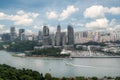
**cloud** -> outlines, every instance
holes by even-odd
[[[105,13],[111,13],[109,14],[119,15],[120,13],[120,7],[110,7],[112,8],[105,7],[101,5],[94,5],[88,8],[84,11],[84,17],[87,18],[101,18],[105,17]]]
[[[27,35],[32,35],[33,34],[32,30],[27,29],[25,33]]]
[[[88,23],[87,22],[85,26],[88,28],[104,28],[108,27],[108,23],[109,21],[105,18],[100,18],[102,19],[97,19],[94,21]]]
[[[5,14],[1,12],[0,13],[0,20],[4,18],[5,16]]]
[[[84,15],[85,18],[99,18],[104,17],[104,13],[109,10],[108,9],[107,7],[104,7],[100,5],[94,5],[90,7],[85,10]]]
[[[120,7],[113,7],[109,9],[109,13],[117,15],[118,14],[120,14]]]
[[[73,22],[71,23],[74,27],[75,26],[83,27],[85,25],[83,23],[77,22]]]
[[[60,20],[63,20],[67,18],[72,14],[79,10],[78,8],[73,5],[69,5],[71,6],[67,6],[67,8],[63,10],[61,14],[60,15]]]
[[[112,27],[117,24],[117,20],[116,19],[112,19],[109,24],[110,27]]]
[[[35,18],[36,18],[40,15],[37,13],[29,12],[27,13],[22,10],[19,11],[15,14],[17,15],[10,15],[0,12],[0,18],[1,16],[0,20],[10,20],[14,22],[14,25],[22,25],[27,26],[32,24]]]
[[[59,12],[59,15],[58,12],[54,11],[52,11],[46,12],[46,15],[48,19],[55,19],[59,18],[57,19],[61,21],[67,19],[68,17],[80,9],[78,8],[73,5],[69,5],[68,7],[67,5],[67,8],[61,11],[63,12]]]
[[[67,28],[63,29],[62,28],[62,32],[67,32]]]
[[[92,29],[95,30],[93,29],[98,30],[105,30],[112,31],[116,31],[120,29],[120,23],[115,19],[113,19],[110,21],[105,18],[100,18],[102,19],[97,19],[94,21],[92,21],[88,23],[86,23],[85,27],[89,29]]]
[[[46,13],[48,19],[55,19],[59,16],[58,15],[55,11],[51,11]]]
[[[6,25],[0,25],[0,30],[4,28],[3,27]]]
[[[56,27],[51,25],[48,25],[48,26],[50,33],[55,33],[56,31]]]
[[[8,29],[4,29],[6,30],[2,30],[0,33],[10,33],[10,30]]]
[[[120,30],[120,24],[119,24],[115,26],[114,30]]]

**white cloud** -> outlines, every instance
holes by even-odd
[[[0,19],[1,19],[6,15],[4,13],[0,12]]]
[[[48,26],[50,33],[55,33],[56,31],[56,27],[51,25],[48,25]]]
[[[20,10],[16,13],[21,15],[24,14],[26,13],[22,10]]]
[[[0,30],[4,28],[3,27],[6,25],[0,25]]]
[[[74,21],[76,22],[70,23],[74,26],[76,26],[83,27],[84,25],[85,24],[81,23]]]
[[[27,36],[28,34],[31,35],[33,34],[32,30],[27,29],[25,33]]]
[[[51,11],[46,13],[48,19],[56,19],[58,16],[56,12],[55,11]]]
[[[64,10],[62,12],[59,17],[61,18],[58,20],[63,20],[67,18],[72,14],[79,10],[78,8],[72,5],[69,6]]]
[[[63,32],[67,32],[67,28],[66,28],[61,31]]]
[[[40,15],[38,13],[34,13],[30,12],[27,13],[22,10],[21,10],[19,11],[18,11],[16,15],[10,15],[3,13],[0,12],[0,18],[1,16],[0,20],[9,20],[13,21],[15,25],[22,25],[27,26],[33,23],[34,19],[38,17]]]
[[[36,25],[32,27],[37,30],[41,30],[42,32],[43,26],[44,25],[37,26],[39,25]]]
[[[114,30],[120,30],[120,24],[119,24],[115,26]]]
[[[1,33],[10,33],[10,30],[9,29],[5,29],[4,31],[3,29]]]
[[[110,7],[112,8],[105,7],[101,5],[94,5],[88,8],[84,11],[84,17],[87,18],[101,18],[105,17],[105,13],[115,14],[114,15],[120,14],[120,7]]]
[[[94,21],[87,23],[86,22],[86,27],[89,28],[104,28],[108,27],[108,23],[109,21],[105,18],[100,18],[102,19],[97,19]]]
[[[58,12],[54,11],[50,11],[46,12],[46,15],[48,19],[55,19],[59,18],[57,19],[61,21],[67,19],[68,17],[80,9],[78,8],[73,5],[69,5],[68,7],[67,5],[67,8],[63,10],[61,10],[63,11],[58,14]]]
[[[113,7],[109,9],[109,13],[114,14],[120,14],[120,7]]]
[[[109,10],[108,9],[107,7],[104,7],[100,5],[95,5],[93,6],[92,6],[86,9],[84,13],[84,17],[87,18],[97,18],[104,17],[104,13]]]
[[[110,27],[112,27],[117,24],[117,23],[116,19],[112,19],[109,24]]]

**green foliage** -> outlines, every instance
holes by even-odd
[[[33,47],[37,45],[37,42],[35,41],[17,41],[15,42],[11,42],[10,41],[9,46],[7,50],[9,51],[22,52],[26,51],[27,50],[33,50],[35,48]]]
[[[92,77],[92,80],[98,80],[98,78],[96,77]]]
[[[61,50],[62,49],[56,48],[43,48],[45,49],[35,50],[34,50],[32,54],[41,55],[47,55],[45,54],[49,55],[53,55],[60,54]]]
[[[3,80],[1,77],[0,80]]]
[[[66,80],[68,79],[64,77],[60,80]]]
[[[46,73],[45,75],[45,79],[48,80],[52,80],[52,77],[50,73]]]
[[[28,53],[25,54],[29,56],[35,55],[46,56],[60,57],[69,57],[71,55],[69,54],[60,54],[61,50],[60,48],[56,48],[52,47],[53,48],[47,48],[36,50],[34,50]]]
[[[32,71],[31,69],[24,69],[26,68],[21,69],[17,69],[13,67],[11,67],[5,64],[3,64],[1,65],[0,63],[0,80],[98,80],[98,78],[97,77],[87,78],[83,77],[69,78],[64,77],[60,79],[61,78],[58,78],[52,77],[50,73],[46,73],[44,78],[43,75],[36,71]],[[107,77],[104,78],[111,79],[120,80],[120,76],[119,76],[115,78]]]
[[[81,44],[84,45],[95,45],[106,46],[102,41],[102,43],[94,42],[89,42]]]
[[[115,80],[120,80],[120,77],[116,77]]]
[[[3,42],[0,42],[0,50],[3,50],[4,49],[3,44]]]
[[[85,80],[85,78],[81,76],[82,77],[76,77],[76,80]]]
[[[36,80],[32,77],[27,75],[23,75],[19,78],[22,80]]]
[[[21,69],[17,69],[13,67],[11,67],[7,65],[3,64],[4,65],[0,65],[0,76],[1,80],[3,79],[4,80],[42,80],[42,78],[43,76],[39,73],[37,71],[33,71],[29,69],[23,69],[25,68]]]

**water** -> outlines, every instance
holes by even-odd
[[[0,51],[0,64],[7,64],[14,67],[19,68],[27,68],[32,69],[44,74],[48,72],[52,74],[52,76],[57,77],[69,77],[80,76],[84,76],[88,77],[95,76],[100,77],[109,76],[113,77],[120,76],[120,58],[76,58],[72,59],[64,58],[44,58],[36,57],[38,58],[32,57],[23,58],[19,57],[15,57],[11,56],[12,53],[4,51]]]

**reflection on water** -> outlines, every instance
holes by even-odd
[[[38,58],[32,57],[33,58],[28,57],[30,58],[25,58],[15,57],[11,56],[12,53],[4,51],[0,51],[0,64],[7,64],[13,66],[17,68],[27,68],[35,70],[45,74],[45,73],[49,72],[53,75],[52,76],[60,77],[67,76],[65,77],[76,76],[95,76],[99,77],[108,76],[113,76],[111,77],[119,76],[120,72],[120,58],[78,58],[74,59],[62,58],[44,58],[36,57]]]

